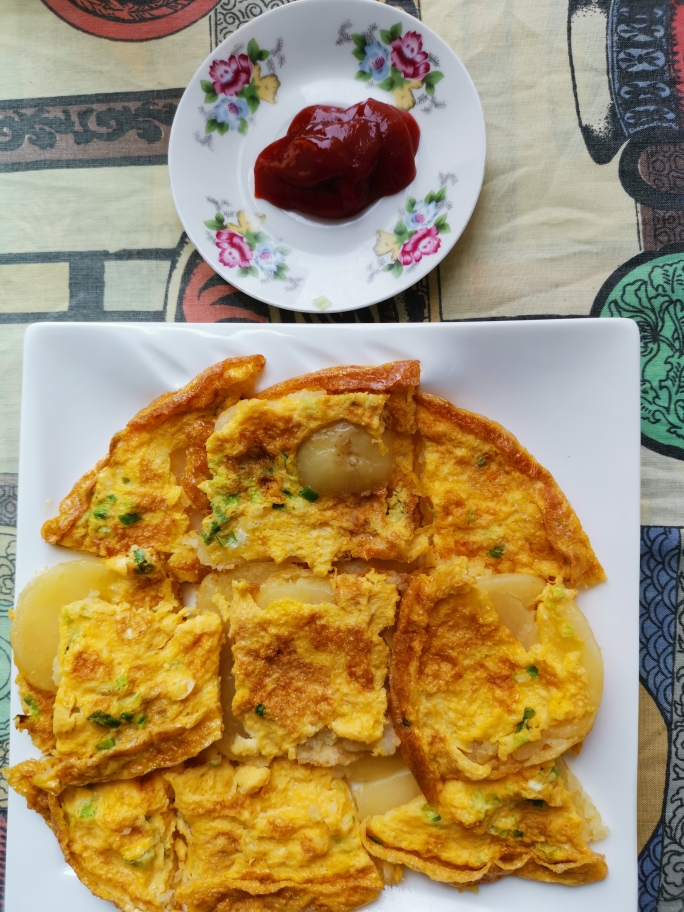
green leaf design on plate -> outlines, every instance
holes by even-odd
[[[444,78],[444,74],[439,71],[434,70],[429,72],[425,75],[422,80],[422,84],[426,87],[431,86],[433,87]]]
[[[220,135],[224,135],[230,129],[228,123],[217,122],[216,130],[218,131]]]
[[[380,35],[381,39],[384,44],[389,46],[393,40],[391,34],[389,30],[380,30]]]
[[[406,203],[406,211],[410,214],[414,212],[416,202],[415,198],[409,197]]]
[[[213,117],[207,121],[205,129],[205,133],[210,133],[216,131],[219,125],[217,121]]]
[[[365,60],[365,55],[366,57],[365,51],[361,50],[360,48],[356,48],[352,53],[355,58],[361,62]]]
[[[401,23],[397,23],[392,26],[390,30],[391,40],[395,40],[401,36],[402,32],[402,27]]]
[[[372,78],[371,74],[361,70],[358,70],[355,75],[355,79],[359,81],[367,82],[371,80]]]
[[[356,47],[362,50],[367,46],[367,40],[365,36],[360,34],[352,34],[351,38],[354,43]]]
[[[213,103],[218,99],[218,95],[215,90],[213,84],[210,80],[201,80],[201,87],[205,94],[205,103]]]
[[[253,64],[258,63],[260,59],[266,59],[264,58],[260,58],[260,49],[255,39],[250,39],[247,46],[247,53],[250,60]],[[268,56],[268,52],[266,52],[266,56]]]
[[[403,269],[403,265],[398,261],[393,262],[384,266],[382,271],[389,272],[396,278],[402,275]]]
[[[248,129],[248,123],[246,119],[242,118],[239,123],[238,134],[245,135]]]

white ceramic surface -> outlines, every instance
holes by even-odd
[[[595,727],[579,757],[570,762],[612,832],[597,848],[606,855],[611,874],[605,881],[576,889],[509,878],[481,888],[479,894],[463,893],[410,872],[399,886],[386,890],[373,908],[390,912],[578,912],[631,912],[636,909],[637,867],[636,832],[636,786],[638,687],[639,449],[639,339],[633,321],[580,319],[461,324],[318,326],[282,325],[255,329],[229,325],[173,325],[35,324],[26,331],[19,486],[17,592],[39,570],[77,555],[42,542],[39,529],[77,478],[105,453],[111,436],[155,396],[181,386],[205,367],[225,357],[261,352],[268,360],[259,388],[311,370],[344,363],[375,364],[398,358],[420,358],[424,389],[503,423],[553,474],[577,512],[608,575],[608,582],[580,594],[579,603],[593,627],[605,660],[605,692]],[[52,912],[98,912],[108,907],[84,888],[64,861],[54,836],[18,795],[10,792],[6,912],[48,909]],[[27,736],[12,729],[9,754],[12,764],[36,754]],[[17,695],[13,690],[11,715],[21,712]]]
[[[390,297],[419,280],[448,253],[464,229],[479,195],[484,172],[485,134],[483,114],[474,85],[461,61],[433,31],[403,11],[368,0],[298,0],[257,17],[228,38],[205,60],[186,89],[173,122],[169,148],[169,169],[173,198],[184,228],[204,259],[232,285],[265,302],[291,310],[337,312],[366,306]],[[354,218],[340,221],[321,220],[282,210],[254,196],[253,166],[261,150],[285,134],[294,115],[310,104],[330,104],[346,107],[370,97],[411,110],[422,130],[415,181],[401,193],[379,200]]]

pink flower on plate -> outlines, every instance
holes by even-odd
[[[430,65],[427,53],[422,50],[422,36],[414,31],[409,31],[405,35],[394,40],[391,45],[391,62],[407,80],[420,80],[430,71]]]
[[[403,266],[408,266],[415,262],[416,263],[420,262],[423,257],[436,253],[439,249],[441,245],[438,229],[434,226],[427,228],[423,228],[419,230],[408,240],[402,246],[399,253],[399,259]]]
[[[249,267],[251,263],[253,255],[253,251],[246,242],[243,236],[235,232],[228,230],[219,230],[216,234],[216,245],[219,249],[219,260],[221,264],[229,268],[242,267]]]
[[[209,75],[217,94],[223,94],[228,96],[237,95],[242,88],[250,83],[253,68],[248,56],[244,54],[230,56],[228,60],[216,60],[210,65]]]

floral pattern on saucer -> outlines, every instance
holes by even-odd
[[[351,53],[359,62],[355,79],[372,84],[384,91],[390,92],[397,106],[403,110],[411,110],[417,103],[429,110],[435,107],[443,107],[445,103],[435,100],[435,86],[445,77],[436,67],[440,65],[438,59],[424,50],[422,36],[418,31],[410,30],[402,35],[402,23],[396,23],[388,30],[380,29],[374,24],[363,34],[347,32],[352,26],[351,21],[347,21],[339,28],[337,44],[352,42],[356,47]],[[417,97],[414,93],[423,90]]]
[[[247,44],[247,53],[240,53],[244,45],[237,46],[234,53],[224,60],[214,60],[209,67],[209,79],[200,80],[205,96],[205,103],[212,106],[207,113],[206,133],[218,132],[221,136],[230,130],[244,135],[248,129],[248,118],[256,112],[261,102],[275,103],[280,82],[274,71],[277,65],[283,65],[282,41],[271,51],[260,48],[254,38]],[[263,63],[270,72],[262,73]]]
[[[274,243],[270,236],[260,229],[265,216],[251,216],[241,210],[236,213],[228,211],[227,216],[219,209],[213,219],[205,221],[206,226],[212,233],[214,243],[218,250],[219,263],[228,268],[237,270],[237,275],[241,277],[250,276],[264,280],[277,280],[290,283],[294,281],[287,275],[289,268],[285,260],[292,251],[289,247]],[[235,223],[225,220],[232,217],[237,219]]]
[[[442,178],[444,182],[438,191],[430,191],[422,201],[409,197],[406,202],[403,218],[398,221],[393,232],[378,230],[374,252],[380,259],[382,266],[378,269],[372,269],[369,280],[379,272],[389,272],[396,278],[402,275],[404,268],[414,267],[421,262],[423,258],[437,253],[441,245],[440,235],[450,232],[446,214],[443,210],[450,207],[445,197],[447,193],[446,182],[448,178],[455,182],[454,175],[447,175]],[[389,261],[384,260],[389,253]]]

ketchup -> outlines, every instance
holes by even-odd
[[[285,137],[269,145],[259,154],[255,166],[255,196],[269,201],[275,206],[325,218],[336,219],[353,216],[381,197],[395,194],[410,184],[416,173],[414,157],[419,145],[420,130],[412,115],[387,104],[370,99],[346,109],[318,105],[306,107],[295,116]]]

